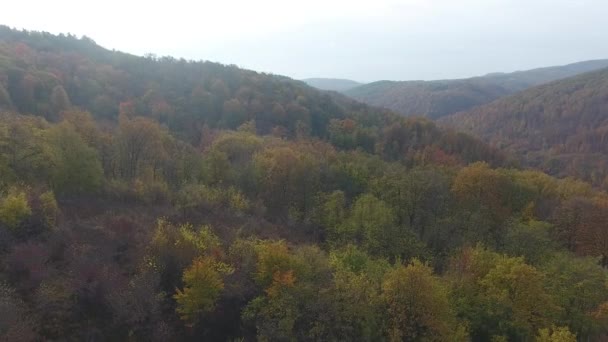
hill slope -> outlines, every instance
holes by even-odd
[[[330,140],[344,148],[362,148],[371,152],[378,148],[395,158],[403,158],[407,152],[436,144],[455,154],[462,154],[463,160],[493,159],[499,155],[476,143],[473,138],[442,131],[432,123],[413,120],[403,126],[399,117],[387,110],[370,107],[339,94],[328,94],[286,77],[264,74],[211,62],[194,62],[165,57],[139,57],[102,48],[87,38],[78,39],[70,36],[54,36],[47,33],[14,31],[6,27],[0,27],[0,108],[41,116],[50,121],[58,121],[64,109],[74,106],[90,111],[98,120],[115,123],[120,113],[130,116],[146,116],[159,121],[182,139],[193,144],[200,143],[205,125],[212,129],[234,129],[247,122],[254,122],[258,134],[273,134],[288,138],[304,135]],[[387,140],[391,150],[382,148],[385,132],[395,124],[400,125],[409,138],[400,137],[401,141],[396,145]],[[463,141],[461,151],[451,148],[453,139]],[[343,127],[340,120],[350,120],[347,128]],[[409,128],[417,130],[416,134],[407,134]]]
[[[595,70],[608,67],[608,59],[582,62],[563,66],[550,67],[510,73],[499,73],[466,79],[454,80],[422,81],[408,81],[404,82],[384,81],[376,82],[357,87],[345,92],[349,96],[371,105],[385,107],[406,116],[418,115],[435,119],[487,103],[497,99],[537,85]]]
[[[343,92],[347,91],[351,89],[362,85],[363,84],[352,80],[344,79],[322,78],[309,78],[301,80],[307,84],[318,89],[325,90]]]
[[[607,174],[608,162],[608,68],[602,70],[585,74],[536,87],[486,105],[442,119],[443,123],[474,134],[497,146],[511,150],[525,157],[529,164],[540,167],[553,174],[575,176],[590,180],[597,184],[603,183]]]

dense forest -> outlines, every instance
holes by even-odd
[[[345,94],[365,103],[390,109],[405,116],[421,116],[436,119],[473,108],[473,107],[489,103],[495,100],[538,85],[592,71],[608,67],[608,60],[595,60],[561,66],[536,69],[511,73],[495,73],[467,79],[428,81],[380,81],[367,84],[347,90]]]
[[[608,130],[608,68],[598,71],[589,73],[533,88],[515,95],[469,111],[457,114],[444,120],[445,124],[473,133],[502,148],[516,153],[526,165],[531,165],[553,175],[562,176],[571,176],[586,180],[605,189],[608,187],[608,153],[606,137]]]
[[[608,195],[586,182],[518,168],[517,159],[465,134],[444,129],[423,118],[408,118],[308,87],[302,82],[213,63],[131,55],[102,49],[90,39],[0,28],[0,339],[10,341],[62,340],[113,341],[225,340],[230,341],[600,341],[608,338]]]

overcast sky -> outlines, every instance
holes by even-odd
[[[325,77],[347,78],[361,81],[459,78],[499,71],[513,71],[608,57],[608,0],[379,0],[367,1],[345,0],[313,0],[295,1],[283,0],[151,1],[117,0],[91,1],[47,0],[31,1],[5,0],[2,5],[0,23],[13,27],[89,36],[102,46],[136,54],[150,53],[233,64],[254,70],[286,75],[294,78]]]

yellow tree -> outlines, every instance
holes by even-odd
[[[174,297],[177,303],[176,310],[180,317],[186,324],[191,326],[195,324],[201,314],[212,311],[219,296],[224,287],[222,274],[230,272],[230,269],[224,264],[216,262],[212,257],[199,257],[193,261],[192,265],[185,270],[183,275],[184,287],[182,290],[178,290]]]
[[[544,275],[534,267],[524,263],[523,258],[515,258],[501,257],[494,266],[479,282],[484,292],[484,296],[492,303],[490,307],[494,313],[503,318],[499,325],[506,332],[513,336],[524,338],[531,336],[539,329],[548,326],[551,322],[551,316],[559,310],[544,287]]]
[[[389,337],[391,341],[457,341],[466,339],[468,333],[462,328],[458,328],[448,301],[448,293],[438,277],[434,276],[430,267],[415,259],[411,264],[398,266],[387,274],[382,285],[382,291],[383,297],[388,307],[389,321]]]
[[[155,121],[142,117],[137,117],[131,120],[125,116],[120,116],[119,131],[117,138],[117,144],[120,160],[120,171],[123,177],[127,179],[131,179],[144,176],[144,171],[152,171],[154,176],[156,174],[159,162],[167,158],[167,152],[165,148],[167,141],[170,140],[170,135]]]

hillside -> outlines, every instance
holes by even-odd
[[[40,116],[51,122],[59,121],[62,111],[72,107],[90,111],[96,119],[109,123],[117,123],[120,112],[128,117],[141,116],[149,117],[167,126],[172,132],[191,144],[199,144],[205,127],[212,129],[235,129],[247,122],[254,122],[257,134],[273,134],[287,138],[308,135],[326,140],[332,140],[341,147],[352,149],[359,147],[371,152],[377,148],[398,159],[430,144],[456,154],[462,153],[465,161],[485,160],[496,161],[502,158],[501,154],[475,142],[473,138],[442,131],[425,120],[412,119],[406,122],[387,110],[370,107],[339,94],[328,94],[286,77],[264,74],[211,62],[190,62],[169,57],[148,56],[144,58],[104,49],[87,38],[78,39],[68,36],[55,36],[44,33],[15,31],[0,27],[0,108]],[[397,126],[404,130],[415,129],[416,133],[407,135],[413,145],[401,140],[397,145],[389,141],[390,149],[379,145],[391,128]],[[454,139],[462,141],[459,152],[451,148]],[[349,122],[348,128],[344,128],[344,122]]]
[[[549,67],[511,73],[496,73],[474,78],[455,80],[425,81],[407,81],[403,82],[383,81],[371,83],[354,88],[345,92],[349,96],[368,104],[387,108],[406,116],[423,116],[435,119],[461,111],[467,110],[473,107],[491,102],[501,97],[510,95],[530,87],[583,73],[608,67],[608,60],[597,60],[571,64],[563,66]]]
[[[523,157],[527,164],[541,168],[549,173],[561,176],[569,175],[589,180],[596,184],[607,185],[608,165],[608,147],[606,139],[608,128],[608,68],[529,89],[520,93],[468,111],[456,114],[443,120],[445,124],[477,135],[496,146],[512,151]]]
[[[356,87],[362,85],[362,83],[350,80],[344,79],[322,78],[309,78],[307,79],[303,79],[302,81],[309,85],[318,89],[331,91],[344,92]]]
[[[607,247],[608,195],[579,180],[555,178],[538,171],[517,169],[508,156],[473,136],[441,128],[425,118],[407,118],[354,101],[340,94],[320,91],[285,77],[262,74],[216,63],[179,60],[168,57],[139,57],[102,48],[90,39],[0,28],[0,341],[417,341],[533,341],[537,336],[600,341],[608,337],[608,252]]]

